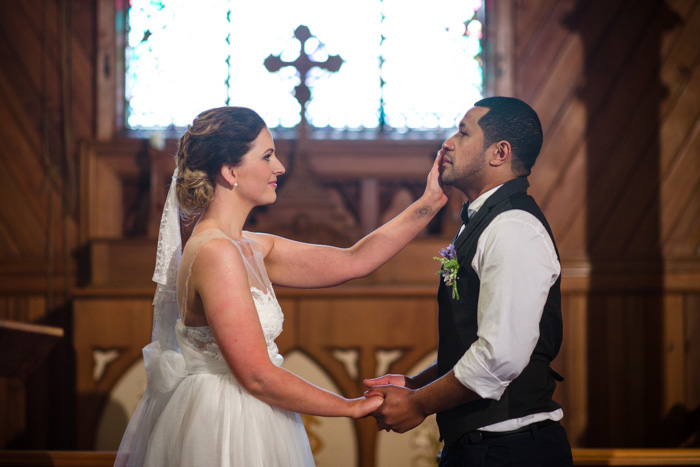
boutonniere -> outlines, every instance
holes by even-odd
[[[440,250],[440,255],[433,258],[441,263],[441,269],[436,273],[441,275],[445,285],[452,287],[452,298],[459,300],[459,296],[457,288],[457,276],[459,269],[459,263],[457,259],[457,255],[454,244],[449,244],[447,247]]]

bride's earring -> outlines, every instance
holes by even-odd
[[[233,186],[234,188],[238,187],[238,183],[236,182],[234,182]]]

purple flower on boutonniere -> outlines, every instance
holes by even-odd
[[[452,298],[459,300],[459,296],[456,281],[458,277],[457,275],[459,270],[459,264],[456,251],[454,244],[449,244],[447,247],[440,250],[440,255],[433,258],[441,263],[441,269],[436,273],[441,275],[445,285],[452,287]]]

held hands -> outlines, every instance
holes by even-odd
[[[369,415],[382,405],[384,398],[377,396],[367,395],[364,397],[360,397],[349,400],[350,413],[349,416],[355,419],[361,418]]]
[[[418,426],[426,417],[421,411],[415,402],[414,391],[408,387],[413,382],[409,379],[402,375],[386,375],[378,378],[368,379],[362,383],[371,388],[365,392],[365,397],[378,396],[383,397],[383,404],[376,409],[372,415],[376,418],[379,430],[392,430],[399,433],[403,433]]]

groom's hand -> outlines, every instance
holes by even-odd
[[[402,433],[414,428],[424,421],[426,416],[421,412],[416,404],[413,396],[416,392],[408,388],[389,385],[382,386],[374,386],[364,393],[366,397],[374,396],[378,395],[384,397],[384,402],[372,415],[376,418],[379,429],[391,430]]]

